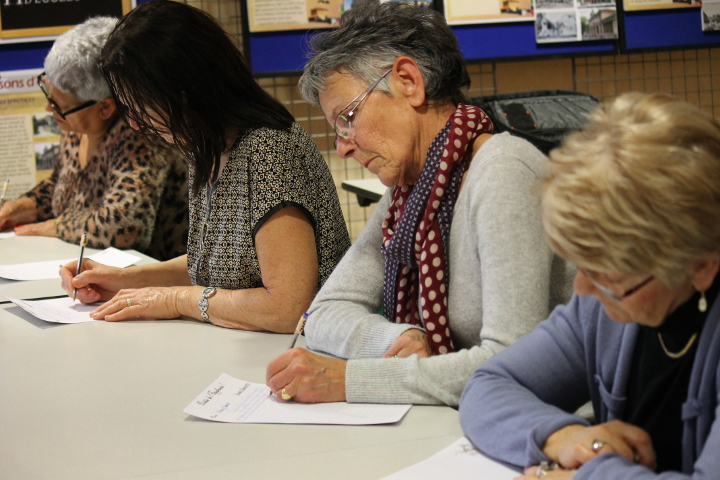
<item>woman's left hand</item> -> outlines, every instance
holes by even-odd
[[[400,334],[382,357],[389,358],[396,356],[401,358],[408,357],[416,353],[419,357],[428,357],[432,355],[426,333],[420,329],[411,328]]]
[[[40,236],[57,237],[57,231],[55,219],[51,219],[43,222],[14,226],[14,233],[17,235],[31,235]]]
[[[122,289],[110,300],[90,313],[91,317],[97,320],[118,321],[140,317],[155,319],[171,319],[181,317],[177,307],[178,293],[178,287],[149,287],[138,289]]]
[[[537,465],[525,468],[523,475],[515,478],[514,480],[536,480],[539,478],[550,480],[569,480],[573,478],[576,470],[567,470],[559,468],[555,469],[545,470],[539,477],[538,474],[541,466]]]

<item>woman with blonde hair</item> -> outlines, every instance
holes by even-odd
[[[720,467],[720,424],[717,419],[720,385],[720,306],[716,300],[720,286],[720,123],[699,109],[666,95],[627,94],[594,112],[584,130],[569,137],[560,149],[553,151],[541,189],[542,222],[553,249],[580,268],[573,283],[576,293],[567,306],[557,308],[534,332],[481,366],[467,385],[460,404],[461,423],[466,434],[483,453],[525,468],[526,477],[590,479],[716,478]],[[598,423],[593,425],[569,413],[591,399]]]

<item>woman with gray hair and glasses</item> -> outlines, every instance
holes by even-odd
[[[336,135],[338,155],[355,159],[389,187],[366,227],[312,303],[305,331],[308,347],[340,358],[320,356],[303,349],[292,349],[269,363],[266,382],[281,398],[304,402],[336,401],[443,404],[456,405],[465,383],[477,366],[530,331],[556,304],[569,298],[571,274],[544,242],[536,201],[531,192],[546,158],[530,144],[509,135],[492,135],[492,122],[481,109],[462,103],[470,81],[454,35],[439,13],[393,2],[367,2],[345,13],[337,30],[313,37],[314,57],[307,63],[299,86],[306,100],[320,106]]]
[[[118,19],[107,17],[97,17],[87,20],[57,38],[45,60],[45,71],[38,78],[39,85],[47,99],[46,110],[51,113],[62,131],[59,150],[52,175],[19,199],[5,203],[0,211],[0,230],[12,227],[17,235],[34,235],[55,236],[72,243],[79,243],[83,232],[88,232],[88,247],[136,248],[162,260],[184,254],[188,225],[188,193],[186,167],[181,155],[151,146],[132,129],[119,114],[109,88],[97,65],[101,50]]]
[[[625,94],[594,112],[584,130],[568,137],[562,147],[553,151],[541,190],[542,219],[547,236],[555,251],[580,267],[574,282],[575,294],[567,306],[560,307],[533,332],[480,367],[469,382],[460,404],[460,418],[465,433],[482,452],[511,464],[526,467],[524,478],[572,479],[717,479],[720,471],[720,305],[717,301],[720,282],[720,123],[700,109],[664,94],[634,94]],[[598,422],[595,426],[571,414],[574,409],[591,399]]]

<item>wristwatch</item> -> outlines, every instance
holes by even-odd
[[[205,287],[201,293],[202,297],[198,302],[198,306],[200,310],[203,320],[207,322],[209,321],[209,317],[207,313],[208,305],[208,299],[215,295],[217,288],[215,287]]]

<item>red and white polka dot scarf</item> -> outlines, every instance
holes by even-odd
[[[481,134],[492,132],[492,123],[488,116],[477,107],[460,104],[455,112],[429,148],[425,164],[416,184],[397,187],[393,190],[392,202],[382,226],[383,234],[382,250],[386,260],[384,290],[384,315],[397,323],[410,323],[425,327],[433,354],[440,354],[454,351],[448,320],[448,250],[450,228],[454,206],[459,188],[475,138]]]

